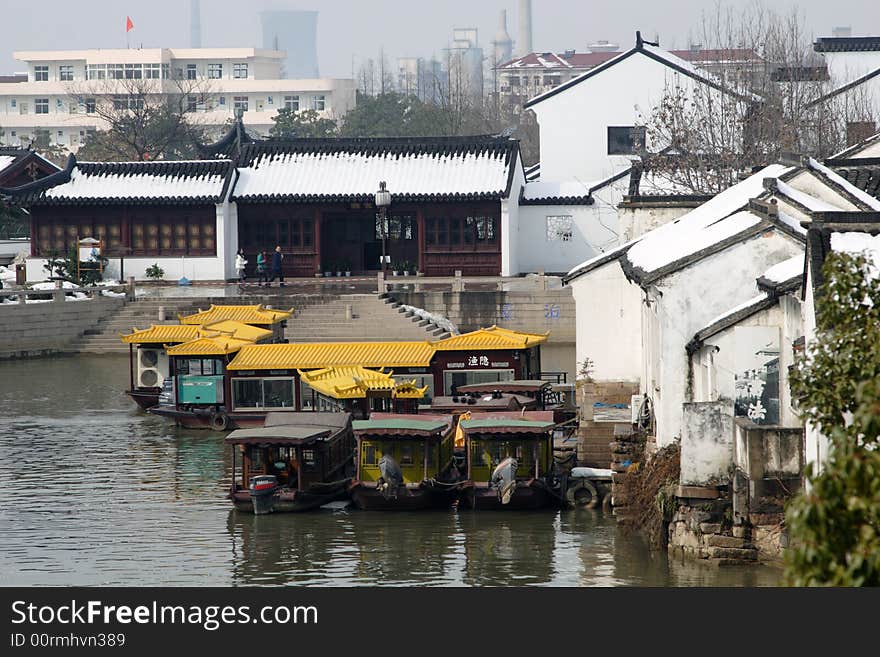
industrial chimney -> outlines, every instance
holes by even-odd
[[[501,10],[499,24],[494,41],[494,60],[496,64],[506,63],[512,58],[512,41],[507,31],[507,10]]]
[[[199,0],[191,0],[191,27],[190,48],[201,48],[200,8],[200,4]]]
[[[524,56],[532,52],[532,30],[531,7],[531,0],[520,0],[519,9],[519,35],[517,45],[517,52],[518,56]]]

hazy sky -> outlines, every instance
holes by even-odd
[[[497,27],[499,10],[508,9],[508,33],[516,40],[518,19],[516,0],[322,0],[202,0],[202,46],[260,47],[262,40],[257,12],[264,9],[318,9],[318,51],[321,76],[348,77],[364,58],[375,57],[382,48],[391,61],[398,56],[429,56],[438,53],[450,40],[453,27],[478,27],[480,43],[488,52]],[[125,17],[130,15],[136,28],[129,34],[132,47],[189,47],[189,0],[0,0],[0,45],[0,75],[24,69],[11,55],[16,50],[111,48],[126,46]],[[664,47],[686,47],[690,31],[697,29],[702,10],[714,7],[712,0],[533,0],[533,50],[541,51],[586,50],[586,45],[602,38],[630,48],[637,28],[650,38],[657,34]],[[880,3],[876,0],[784,0],[764,3],[780,12],[797,5],[805,16],[807,28],[817,36],[828,36],[834,26],[851,25],[853,35],[880,34]],[[745,7],[755,0],[727,0],[727,6]]]

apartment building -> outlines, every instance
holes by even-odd
[[[23,63],[27,74],[0,78],[0,140],[10,146],[59,144],[73,153],[84,143],[89,133],[106,127],[106,120],[100,116],[99,107],[104,102],[118,109],[135,108],[162,94],[185,94],[192,121],[207,127],[214,137],[225,132],[227,122],[240,110],[250,129],[260,134],[267,134],[278,110],[287,107],[298,111],[315,109],[322,117],[340,119],[355,104],[355,85],[352,79],[282,79],[282,66],[287,54],[283,51],[249,48],[200,48],[196,49],[145,48],[141,49],[100,49],[73,51],[23,51],[14,53],[14,57]]]

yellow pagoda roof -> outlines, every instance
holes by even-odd
[[[259,325],[272,325],[290,318],[293,312],[293,307],[288,311],[284,311],[264,308],[261,304],[255,305],[218,305],[212,304],[209,310],[201,310],[195,314],[183,316],[179,315],[179,321],[183,324],[210,324],[225,320],[232,320],[246,324]]]
[[[392,397],[415,399],[422,398],[429,387],[418,388],[415,384],[415,380],[400,382],[394,380],[392,373],[357,366],[353,367],[334,367],[308,371],[300,371],[301,379],[311,387],[324,395],[338,399],[354,399],[365,398],[368,392],[390,392]]]
[[[435,349],[439,351],[483,349],[525,349],[546,342],[549,333],[541,334],[525,333],[502,328],[497,326],[492,326],[467,333],[449,337],[433,343]]]
[[[165,352],[170,356],[199,356],[226,355],[238,352],[242,347],[253,345],[252,341],[226,336],[218,335],[214,337],[202,337],[168,348]]]
[[[378,368],[385,367],[428,367],[435,352],[434,347],[426,341],[416,342],[361,342],[339,343],[307,343],[252,345],[243,348],[228,366],[229,370],[306,369],[352,366],[357,366]]]
[[[202,328],[206,337],[210,337],[207,333],[212,333],[216,335],[222,334],[231,337],[247,340],[251,342],[260,342],[258,341],[272,337],[272,331],[267,329],[233,320],[223,320],[205,325]]]
[[[201,327],[197,325],[188,325],[174,324],[172,325],[154,325],[147,329],[139,330],[134,328],[132,333],[120,336],[123,343],[141,344],[154,343],[164,344],[188,342],[198,337]]]

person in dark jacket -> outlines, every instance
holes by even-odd
[[[280,245],[276,247],[272,257],[271,276],[270,283],[275,281],[276,275],[279,279],[279,286],[285,286],[282,268],[282,264],[283,256]]]

